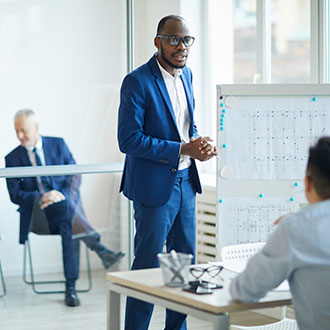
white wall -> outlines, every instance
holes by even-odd
[[[180,1],[176,0],[169,0],[165,1],[157,0],[134,0],[134,66],[135,68],[147,62],[157,50],[154,45],[153,41],[156,33],[158,23],[162,17],[172,14],[180,15]]]
[[[78,163],[116,162],[123,159],[118,150],[116,139],[116,117],[119,98],[119,88],[123,77],[126,72],[126,14],[125,1],[109,0],[17,0],[15,1],[1,1],[0,6],[0,88],[1,92],[0,105],[0,167],[4,167],[4,156],[18,144],[13,127],[13,115],[19,109],[25,107],[33,108],[38,114],[41,134],[64,137]],[[128,243],[120,241],[120,223],[117,213],[119,176],[103,175],[85,175],[83,178],[82,197],[91,222],[97,228],[110,229],[112,233],[104,232],[103,240],[115,250]],[[4,180],[0,180],[0,232],[4,239],[0,244],[0,256],[6,276],[21,273],[23,247],[18,244],[18,231],[19,215],[16,211],[17,207],[10,202]],[[55,267],[62,261],[53,261],[53,254],[61,247],[57,246],[44,252],[39,267],[46,270]],[[36,251],[46,250],[44,244],[35,239]],[[94,260],[97,267],[102,265]]]

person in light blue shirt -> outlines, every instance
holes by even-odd
[[[321,137],[315,145],[310,148],[305,181],[305,192],[309,205],[295,214],[286,217],[281,220],[276,231],[271,235],[263,249],[249,260],[246,270],[239,275],[232,281],[230,289],[233,300],[247,303],[256,301],[265,296],[268,291],[276,287],[287,278],[289,283],[297,321],[300,330],[319,330],[330,329],[330,241],[329,237],[330,229],[330,137]]]

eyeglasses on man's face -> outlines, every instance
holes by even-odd
[[[223,268],[223,266],[219,266],[213,265],[206,268],[200,267],[192,267],[190,268],[190,272],[193,277],[197,279],[201,278],[204,274],[205,273],[207,273],[209,276],[214,277],[220,274]]]
[[[178,46],[182,41],[186,47],[189,47],[193,45],[195,38],[191,36],[188,36],[180,37],[176,35],[157,35],[158,38],[163,39],[168,39],[171,46]]]

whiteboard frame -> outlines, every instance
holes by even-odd
[[[330,84],[224,84],[222,85],[217,85],[217,96],[221,95],[224,96],[264,96],[303,96],[301,95],[308,96],[323,96],[330,96]]]
[[[266,192],[268,197],[277,197],[295,195],[299,197],[303,195],[303,180],[299,180],[299,189],[295,188],[293,184],[295,180],[264,180],[260,179],[254,180],[231,180],[220,178],[219,173],[219,167],[222,161],[217,161],[216,179],[217,205],[216,211],[217,240],[217,244],[216,248],[218,253],[223,244],[221,244],[221,234],[220,236],[221,224],[219,210],[220,197],[242,197],[237,195],[237,190],[244,194],[243,195],[248,196],[247,192],[243,189],[248,186],[252,187],[250,192],[252,196],[257,196],[258,191]],[[228,96],[239,97],[284,97],[309,96],[313,97],[322,96],[330,97],[330,84],[318,84],[313,84],[229,84],[217,85],[217,122],[218,124],[219,106],[219,98]],[[217,124],[217,144],[219,141],[219,130]],[[277,193],[281,190],[281,194]]]

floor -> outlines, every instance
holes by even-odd
[[[0,299],[0,330],[53,330],[57,329],[66,330],[71,330],[75,329],[84,330],[106,330],[106,300],[107,284],[105,278],[106,271],[102,270],[93,270],[93,287],[91,291],[87,293],[80,293],[81,306],[73,308],[66,307],[63,302],[64,294],[50,294],[40,295],[33,293],[31,287],[23,282],[21,277],[10,277],[6,278],[7,295]],[[274,319],[251,312],[244,312],[231,315],[232,323],[250,325],[268,323],[274,321]],[[155,309],[149,330],[158,330],[163,329],[164,312],[160,307]],[[188,329],[203,330],[212,330],[209,323],[193,318],[188,318]],[[86,274],[81,274],[81,285],[86,284]],[[123,297],[121,314],[124,315],[124,299]]]

